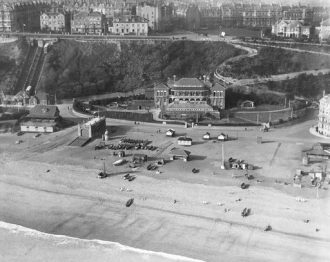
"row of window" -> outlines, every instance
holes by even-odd
[[[124,26],[128,27],[130,26],[133,27],[137,26],[135,27],[141,27],[139,26],[143,27],[147,27],[147,24],[145,23],[119,23],[118,25],[118,23],[114,25],[117,27],[126,27]]]
[[[42,25],[51,25],[58,24],[56,25],[61,24],[59,25],[64,25],[64,22],[58,22],[54,23],[48,22],[42,22]]]
[[[169,108],[166,110],[171,111],[214,111],[210,108]]]
[[[170,91],[170,95],[183,96],[207,96],[208,94],[208,92],[186,92],[180,92]],[[213,96],[216,96],[223,97],[224,93],[223,91],[214,91],[213,94]],[[167,95],[167,91],[157,91],[156,94],[156,96],[165,96]]]
[[[135,33],[140,33],[144,34],[145,32],[145,30],[143,29],[139,30],[141,29],[137,29],[135,32],[135,29],[130,30],[128,29],[117,29],[119,28],[115,29],[115,32],[118,33],[133,33],[137,32]],[[111,28],[110,31],[112,31]]]

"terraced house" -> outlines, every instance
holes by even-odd
[[[53,11],[47,12],[43,12],[40,16],[40,24],[41,30],[52,31],[58,32],[58,31],[62,32],[65,31],[65,15],[57,10],[55,9],[51,10]]]
[[[105,31],[104,30],[104,15],[100,13],[96,12],[90,12],[92,13],[84,12],[81,12],[73,14],[73,17],[71,21],[71,33],[74,34],[100,34]]]
[[[135,16],[128,16],[120,18],[116,18],[109,27],[109,30],[108,28],[110,34],[127,35],[131,34],[132,35],[141,35],[145,36],[148,35],[148,21],[145,19],[141,17]]]

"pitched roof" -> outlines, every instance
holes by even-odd
[[[169,153],[169,154],[174,155],[187,157],[192,153],[186,150],[174,147],[174,148],[171,149]]]
[[[218,83],[217,83],[211,87],[211,91],[223,91],[227,88],[225,86]]]
[[[160,89],[164,90],[165,89],[166,90],[170,88],[163,83],[157,83],[156,85],[155,83],[154,89]]]
[[[302,151],[305,153],[315,155],[326,156],[330,156],[330,150],[329,152],[330,147],[330,144],[328,143],[317,143],[313,145],[312,149],[304,150]]]
[[[200,80],[196,78],[181,78],[181,79],[175,82],[174,82],[173,86],[176,87],[199,87],[201,88],[205,86],[205,84]]]
[[[29,115],[26,117],[33,118],[52,119],[54,119],[58,117],[58,113],[59,111],[57,107],[58,106],[48,105],[37,105],[31,109]]]

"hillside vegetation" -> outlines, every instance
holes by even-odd
[[[136,43],[124,43],[116,44],[79,42],[66,40],[58,43],[54,46],[48,58],[43,77],[41,81],[42,87],[51,94],[56,93],[57,97],[62,98],[67,98],[107,92],[124,91],[129,91],[134,89],[148,86],[157,81],[164,81],[169,77],[175,75],[178,77],[197,77],[214,71],[217,66],[230,57],[241,54],[241,50],[236,49],[232,46],[225,43],[202,43],[186,41],[166,42],[154,44]]]
[[[18,90],[12,90],[19,76],[20,70],[24,63],[27,53],[28,48],[28,44],[23,40],[19,40],[15,42],[0,44],[0,89],[6,93],[14,93]]]
[[[325,56],[307,53],[300,53],[277,48],[265,47],[260,49],[257,56],[244,58],[238,61],[232,62],[228,62],[220,73],[223,75],[241,79],[248,78],[255,78],[259,76],[265,76],[310,70],[325,68],[330,68],[330,56]]]
[[[302,96],[313,99],[321,97],[324,90],[326,94],[330,94],[330,74],[322,75],[324,74],[319,74],[318,76],[302,74],[296,78],[288,80],[277,82],[273,82],[271,81],[267,83],[268,88],[271,90],[287,93],[292,99],[295,95],[298,96]]]

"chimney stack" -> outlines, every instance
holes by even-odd
[[[175,83],[176,80],[176,75],[173,75],[173,79]]]
[[[206,75],[203,75],[204,83],[206,82]]]

